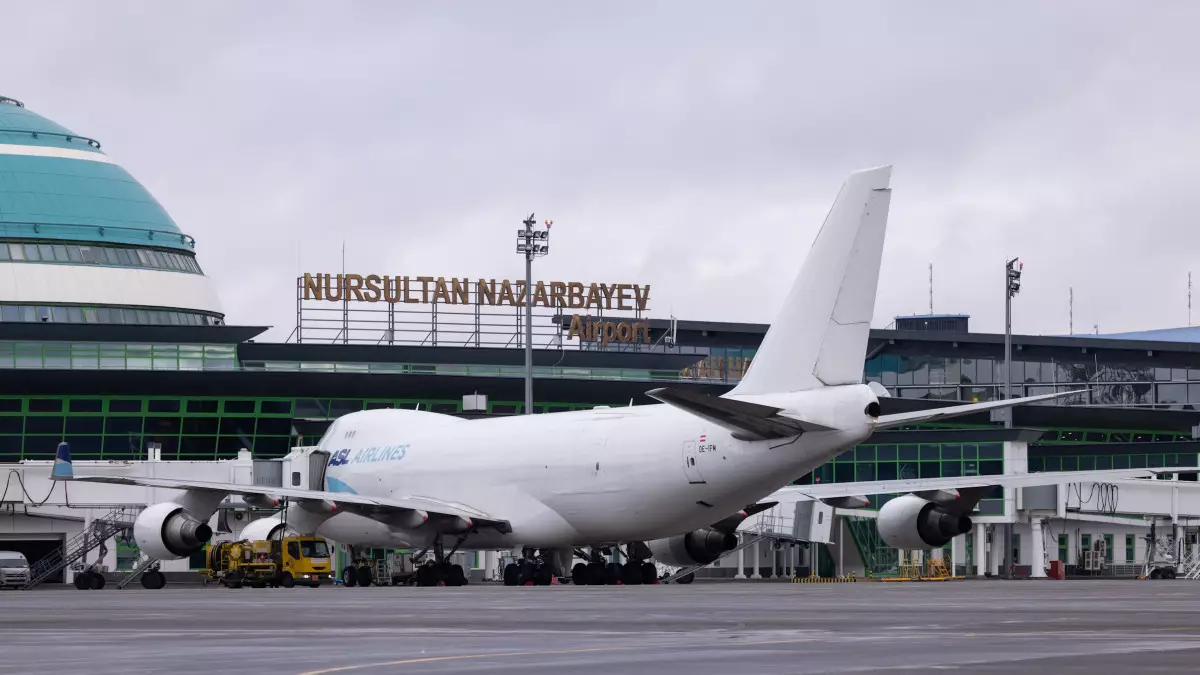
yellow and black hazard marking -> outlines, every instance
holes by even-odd
[[[792,577],[792,583],[839,583],[856,582],[857,578],[852,574],[846,577],[831,577],[829,578],[816,576],[802,577]]]

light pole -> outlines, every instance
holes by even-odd
[[[1012,399],[1011,385],[1012,363],[1011,342],[1011,306],[1012,298],[1020,291],[1020,281],[1023,264],[1016,258],[1006,261],[1006,304],[1005,355],[1004,361],[1005,367],[1005,400]],[[1013,533],[1014,523],[1010,521],[1003,524],[1003,542],[1004,550],[1001,558],[1004,568],[1001,573],[1002,578],[1010,580],[1013,576]],[[1013,428],[1014,407],[1007,407],[1004,412],[1005,428]],[[1040,563],[1034,561],[1035,566]]]
[[[1005,399],[1012,399],[1011,384],[1011,306],[1012,298],[1020,291],[1020,280],[1023,267],[1023,263],[1019,263],[1017,257],[1008,261],[1006,265],[1006,302],[1005,355],[1004,361],[1005,365]],[[1012,428],[1013,408],[1006,408],[1005,419],[1005,428]]]
[[[533,212],[523,222],[524,227],[518,230],[516,251],[526,258],[525,309],[525,395],[524,414],[533,414],[533,373],[532,350],[532,309],[534,294],[532,279],[532,263],[534,258],[547,255],[549,248],[549,231],[552,221],[546,220],[546,229],[542,230],[533,229],[536,223]]]

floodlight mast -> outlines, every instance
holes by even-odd
[[[533,410],[532,309],[534,294],[532,275],[532,263],[534,258],[547,255],[549,251],[549,231],[553,221],[547,220],[543,230],[535,229],[535,214],[531,213],[523,222],[523,228],[518,230],[516,252],[523,255],[526,261],[525,278],[525,391],[524,414],[532,414]]]
[[[1020,282],[1023,266],[1016,257],[1006,262],[1006,317],[1004,355],[1005,372],[1004,376],[1005,388],[1004,396],[1006,400],[1012,398],[1011,386],[1012,382],[1011,306],[1012,298],[1020,291]],[[1003,562],[1002,578],[1007,579],[1013,578],[1014,559],[1013,554],[1013,522],[1007,522],[1002,525],[1004,553],[1001,558]],[[1012,428],[1013,422],[1014,408],[1010,407],[1004,410],[1004,428]],[[1040,561],[1034,561],[1036,566]]]
[[[1012,357],[1011,350],[1011,306],[1012,298],[1020,291],[1020,280],[1024,264],[1019,262],[1017,258],[1013,258],[1006,263],[1006,300],[1005,353],[1005,389],[1004,396],[1006,400],[1012,398],[1011,383],[1011,362]],[[1005,428],[1012,428],[1013,408],[1008,408],[1005,412]]]

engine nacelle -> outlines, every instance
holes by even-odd
[[[238,539],[254,541],[263,541],[280,538],[292,534],[297,534],[290,526],[285,533],[282,514],[276,514],[255,520],[244,527],[238,535]]]
[[[889,546],[902,549],[917,549],[940,548],[956,536],[969,532],[973,526],[969,517],[954,513],[935,503],[910,494],[895,498],[887,502],[879,511],[877,522],[878,533]]]
[[[139,514],[134,524],[134,536],[140,551],[155,559],[164,560],[185,558],[202,549],[212,536],[212,531],[208,524],[199,520],[187,512],[181,505],[171,502],[165,502],[150,506]]]
[[[703,528],[682,535],[646,542],[655,560],[667,565],[681,567],[697,564],[706,564],[714,561],[737,546],[738,540],[736,535],[708,528]]]

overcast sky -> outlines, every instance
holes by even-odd
[[[512,250],[514,229],[530,210],[555,221],[552,255],[537,263],[537,279],[649,283],[654,317],[770,322],[845,175],[856,168],[894,163],[892,207],[874,326],[929,309],[928,264],[934,264],[934,311],[970,313],[975,331],[1003,330],[1003,260],[1019,255],[1027,264],[1013,324],[1017,332],[1052,334],[1068,331],[1068,287],[1075,287],[1075,332],[1111,332],[1187,325],[1187,271],[1200,272],[1200,39],[1200,4],[1189,2],[618,3],[512,2],[380,2],[26,3],[6,9],[0,92],[79,133],[93,136],[159,199],[184,231],[197,237],[200,264],[217,280],[229,323],[277,326],[271,337],[284,339],[294,326],[294,279],[300,271],[338,271],[344,239],[347,271],[383,274],[518,278],[524,267]]]

